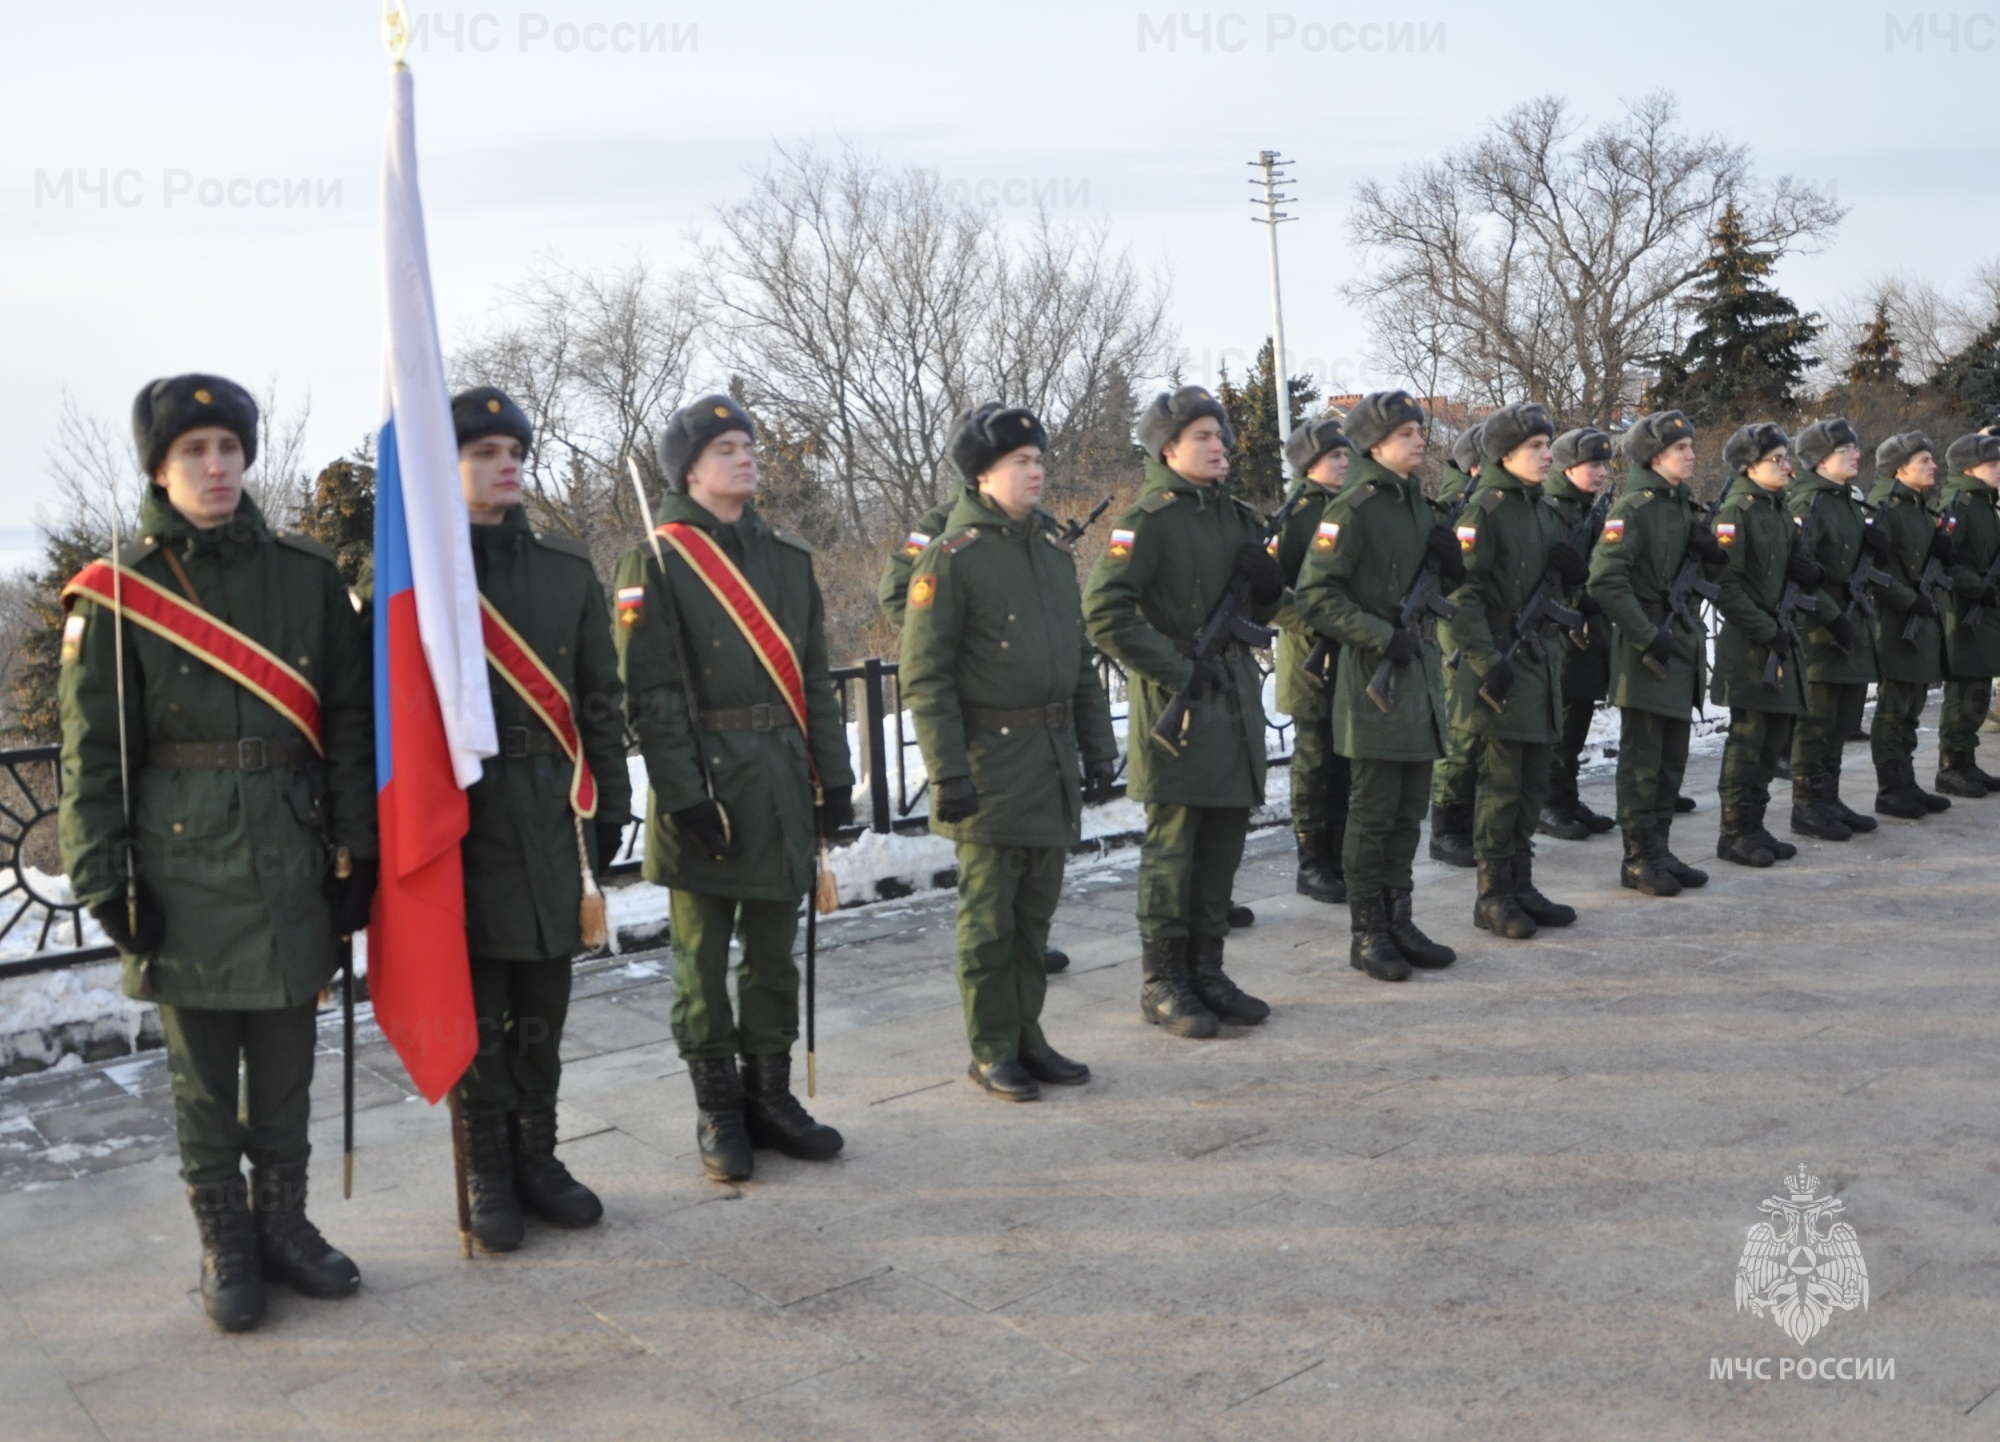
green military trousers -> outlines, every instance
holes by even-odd
[[[1635,834],[1672,823],[1676,802],[1685,773],[1692,725],[1687,717],[1675,718],[1635,708],[1621,708],[1621,732],[1616,774],[1617,818],[1621,828]]]
[[[1004,846],[957,842],[959,904],[957,916],[957,969],[971,1054],[982,1066],[1017,1058],[1023,1050],[1040,1050],[1046,1046],[1039,1020],[1048,984],[1043,960],[1050,924],[1060,899],[1067,848]]]
[[[1870,732],[1871,756],[1879,773],[1911,763],[1917,749],[1919,722],[1927,697],[1928,685],[1920,682],[1879,681],[1876,690],[1876,709]]]
[[[1351,774],[1348,760],[1333,749],[1331,715],[1314,718],[1295,718],[1292,758],[1289,767],[1293,831],[1300,833],[1326,833],[1329,837],[1329,854],[1338,861],[1350,805]]]
[[[556,1105],[561,1072],[560,1045],[571,994],[572,970],[569,960],[499,960],[473,957],[471,974],[480,1045],[459,1086],[466,1115],[491,1116],[550,1109]]]
[[[1595,700],[1564,698],[1561,711],[1561,732],[1551,757],[1549,777],[1549,799],[1555,805],[1575,805],[1579,799],[1580,758],[1594,719],[1597,704]]]
[[[1533,836],[1550,793],[1552,745],[1477,736],[1471,750],[1476,779],[1473,837],[1475,859],[1484,862],[1534,854]]]
[[[1355,758],[1350,761],[1352,780],[1350,808],[1342,862],[1351,897],[1367,898],[1390,888],[1413,889],[1412,868],[1427,804],[1433,790],[1432,761],[1408,762]]]
[[[791,953],[799,919],[799,903],[727,898],[673,889],[670,914],[675,990],[670,1022],[682,1058],[711,1059],[788,1053],[798,1038],[800,970]],[[732,1013],[728,984],[731,936],[740,940],[742,958],[737,969],[737,1009]]]
[[[1744,708],[1732,708],[1730,729],[1725,741],[1718,784],[1720,802],[1724,809],[1749,806],[1767,807],[1770,800],[1770,784],[1780,760],[1785,756],[1792,738],[1793,716]]]
[[[161,1005],[160,1010],[167,1051],[183,1179],[190,1185],[212,1184],[240,1176],[243,1158],[255,1166],[303,1164],[309,1159],[310,1096],[317,1034],[315,1005],[252,1011],[200,1009]]]
[[[1991,678],[1949,679],[1944,685],[1939,722],[1941,767],[1970,764],[1974,761],[1980,729],[1992,704],[1993,682]]]
[[[1470,807],[1475,804],[1476,778],[1476,764],[1473,754],[1478,738],[1474,733],[1447,724],[1444,758],[1433,764],[1430,794],[1430,803],[1442,807],[1457,806]]]
[[[1177,940],[1193,935],[1225,939],[1234,877],[1241,861],[1249,824],[1249,808],[1147,804],[1146,829],[1141,843],[1138,876],[1138,924],[1143,940]]]
[[[1838,777],[1842,767],[1844,743],[1858,728],[1866,701],[1867,683],[1846,684],[1809,682],[1806,689],[1806,711],[1795,719],[1791,754],[1794,779],[1800,780],[1819,775]]]

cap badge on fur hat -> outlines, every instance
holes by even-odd
[[[212,404],[213,398],[211,392],[205,388],[200,388],[193,391],[194,399],[199,403],[205,405]]]

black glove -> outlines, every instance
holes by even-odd
[[[1987,585],[1978,595],[1975,600],[1975,604],[1989,610],[2000,606],[2000,585]]]
[[[1909,614],[1924,618],[1931,618],[1937,616],[1937,609],[1929,594],[1919,590],[1908,608]]]
[[[1575,600],[1575,609],[1587,620],[1603,614],[1604,609],[1602,605],[1588,590],[1577,593]]]
[[[1452,528],[1438,523],[1429,532],[1426,542],[1427,553],[1437,566],[1440,579],[1452,587],[1463,583],[1466,574],[1461,547]]]
[[[137,890],[137,932],[128,929],[127,901],[122,894],[90,908],[90,913],[120,952],[129,955],[145,955],[157,950],[164,938],[165,926],[164,916],[145,888]]]
[[[379,862],[375,859],[353,858],[349,876],[332,878],[332,898],[334,929],[336,936],[349,936],[366,929],[369,923],[370,905],[379,879]]]
[[[679,829],[704,850],[712,861],[736,860],[742,853],[741,845],[726,831],[722,810],[712,798],[705,797],[693,805],[671,813],[671,818]]]
[[[1481,694],[1497,703],[1505,701],[1511,689],[1515,673],[1510,661],[1502,659],[1489,668],[1482,680],[1478,689]]]
[[[1670,627],[1663,624],[1658,629],[1655,635],[1644,649],[1644,655],[1660,666],[1668,665],[1671,658],[1673,643],[1673,634]]]
[[[1558,540],[1551,547],[1548,553],[1547,568],[1555,573],[1565,586],[1581,585],[1588,578],[1588,565],[1582,553],[1565,540]]]
[[[1416,633],[1404,627],[1397,627],[1385,649],[1385,658],[1398,668],[1404,667],[1419,650],[1421,642]]]
[[[1274,605],[1283,595],[1285,583],[1277,563],[1260,542],[1245,542],[1239,549],[1234,560],[1234,574],[1243,581],[1249,597],[1257,606]]]
[[[821,837],[831,840],[840,829],[852,824],[854,817],[851,786],[828,786],[822,788],[822,801],[819,820]]]
[[[1193,673],[1184,693],[1190,702],[1200,702],[1229,689],[1230,679],[1226,664],[1219,655],[1212,655],[1204,659],[1197,659],[1193,664]]]
[[[965,820],[979,810],[979,797],[970,777],[956,777],[937,783],[933,813],[935,819],[949,824]]]
[[[1787,577],[1802,587],[1815,588],[1822,584],[1824,577],[1824,569],[1802,550],[1794,549],[1787,561]]]
[[[1695,553],[1705,564],[1716,565],[1727,561],[1727,553],[1706,523],[1699,523],[1690,528],[1688,535],[1687,548]]]
[[[1947,531],[1942,525],[1931,533],[1931,559],[1947,566],[1954,566],[1958,564],[1958,546],[1951,540],[1951,532]]]
[[[1826,628],[1834,644],[1843,652],[1852,652],[1858,635],[1852,621],[1845,613],[1836,615]]]
[[[611,865],[623,846],[625,829],[631,818],[627,816],[612,817],[601,814],[593,819],[594,836],[597,846],[597,863],[600,873]]]
[[[1878,563],[1888,558],[1891,550],[1891,540],[1887,533],[1872,524],[1865,524],[1861,531],[1861,544]]]
[[[1083,799],[1086,804],[1101,804],[1112,800],[1118,769],[1117,759],[1113,757],[1088,763],[1085,768],[1083,782]]]

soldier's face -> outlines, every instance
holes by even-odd
[[[1012,519],[1019,520],[1030,514],[1039,501],[1043,488],[1045,474],[1041,449],[1036,446],[1023,446],[1001,458],[978,477],[978,489]]]
[[[491,436],[470,441],[460,447],[459,460],[462,487],[470,517],[477,524],[496,524],[503,513],[522,501],[521,470],[524,451],[518,439],[510,436]]]
[[[1860,450],[1858,445],[1850,444],[1835,449],[1817,467],[1818,473],[1830,480],[1843,484],[1852,482],[1859,473],[1860,465]]]
[[[1921,490],[1930,487],[1935,479],[1937,467],[1935,457],[1928,451],[1923,451],[1905,462],[1895,473],[1895,480],[1912,489]]]
[[[689,495],[698,502],[711,501],[741,502],[755,495],[760,487],[753,442],[746,432],[731,430],[717,437],[706,445],[690,469],[687,481]]]
[[[1350,453],[1346,447],[1337,447],[1316,460],[1306,473],[1310,480],[1330,491],[1338,491],[1343,484],[1351,459]]]
[[[1228,470],[1228,454],[1222,442],[1220,423],[1212,417],[1201,417],[1192,422],[1162,448],[1162,458],[1167,466],[1185,479],[1204,485],[1224,478]]]
[[[1782,488],[1794,475],[1794,467],[1786,447],[1781,447],[1772,451],[1747,469],[1745,473],[1754,484],[1767,491]]]
[[[1529,485],[1542,485],[1552,465],[1552,454],[1550,438],[1537,434],[1516,447],[1502,459],[1502,465],[1512,475]]]
[[[1967,468],[1966,474],[1992,489],[2000,489],[2000,461],[1991,461]]]
[[[1592,495],[1597,494],[1607,482],[1610,472],[1610,464],[1604,461],[1593,461],[1570,467],[1565,472],[1565,476],[1576,489]]]
[[[1682,438],[1658,453],[1651,462],[1651,469],[1668,481],[1676,483],[1685,483],[1693,476],[1696,463],[1696,453],[1692,438]]]
[[[1400,477],[1406,477],[1421,464],[1425,451],[1425,442],[1420,422],[1410,421],[1401,425],[1371,449],[1370,454],[1380,464]]]
[[[209,529],[227,522],[236,512],[242,494],[245,460],[242,443],[235,433],[222,427],[209,426],[192,429],[173,440],[155,478],[174,508],[200,529]]]

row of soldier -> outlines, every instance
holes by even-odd
[[[1693,430],[1676,412],[1644,418],[1623,439],[1631,478],[1607,516],[1610,437],[1554,430],[1540,406],[1505,407],[1458,456],[1466,503],[1427,499],[1417,482],[1427,418],[1407,394],[1385,391],[1297,431],[1287,451],[1298,482],[1271,525],[1228,488],[1229,423],[1213,395],[1190,386],[1156,398],[1139,419],[1146,479],[1083,587],[1070,531],[1040,506],[1047,433],[1031,411],[990,402],[959,418],[949,448],[963,487],[904,544],[881,589],[903,617],[901,681],[932,783],[932,829],[957,843],[958,965],[974,1083],[1008,1101],[1089,1079],[1041,1031],[1052,919],[1085,804],[1112,795],[1121,762],[1097,655],[1123,666],[1130,696],[1125,780],[1147,811],[1138,889],[1142,1016],[1178,1036],[1205,1037],[1270,1015],[1223,970],[1233,884],[1267,768],[1255,640],[1278,622],[1279,703],[1297,723],[1292,787],[1303,893],[1350,904],[1352,965],[1385,981],[1456,959],[1414,924],[1411,869],[1438,758],[1469,773],[1478,924],[1507,937],[1576,918],[1534,887],[1532,835],[1596,830],[1575,796],[1576,752],[1604,690],[1624,713],[1618,780],[1626,885],[1663,895],[1703,879],[1667,849],[1707,640],[1686,601],[1690,579],[1720,596],[1717,700],[1731,708],[1722,854],[1759,866],[1786,849],[1761,828],[1771,764],[1796,713],[1794,828],[1835,839],[1871,822],[1838,804],[1839,751],[1874,672],[1852,609],[1867,601],[1883,669],[1875,732],[1882,811],[1920,815],[1939,804],[1910,780],[1916,716],[1945,656],[1942,623],[1980,638],[1992,608],[2000,438],[1968,437],[1949,453],[1956,520],[1933,526],[1922,437],[1892,437],[1877,460],[1894,478],[1870,527],[1849,492],[1859,441],[1837,421],[1802,434],[1806,528],[1777,525],[1789,443],[1771,426],[1731,438],[1736,480],[1712,528],[1691,496]],[[472,1235],[490,1253],[521,1246],[530,1214],[561,1228],[593,1225],[603,1206],[555,1155],[561,1040],[589,875],[617,852],[632,800],[623,751],[628,717],[647,771],[645,878],[671,890],[674,1037],[693,1081],[701,1162],[718,1181],[751,1176],[757,1147],[824,1161],[843,1145],[791,1090],[800,1015],[795,935],[825,839],[852,821],[852,775],[809,547],[759,517],[754,421],[727,395],[704,396],[672,414],[655,448],[665,492],[655,533],[621,559],[609,608],[582,545],[529,527],[521,502],[531,423],[505,393],[483,386],[452,398],[463,487],[482,602],[516,644],[488,654],[501,748],[472,789],[463,863],[478,1048],[461,1083]],[[75,894],[124,953],[126,990],[161,1006],[184,1178],[202,1242],[202,1296],[219,1327],[255,1326],[267,1279],[322,1298],[352,1294],[360,1274],[305,1215],[316,1001],[338,966],[337,940],[366,926],[377,869],[372,688],[364,584],[350,596],[324,546],[267,527],[242,485],[258,436],[255,403],[225,378],[190,374],[149,384],[134,405],[135,444],[149,485],[136,540],[65,588],[62,847]],[[1990,680],[1948,691],[1945,776],[1960,795],[1984,788],[1970,757]],[[1790,586],[1812,591],[1815,630],[1771,624],[1801,607]],[[1915,615],[1920,665],[1886,654]],[[1779,655],[1778,685],[1757,690],[1767,651]]]

